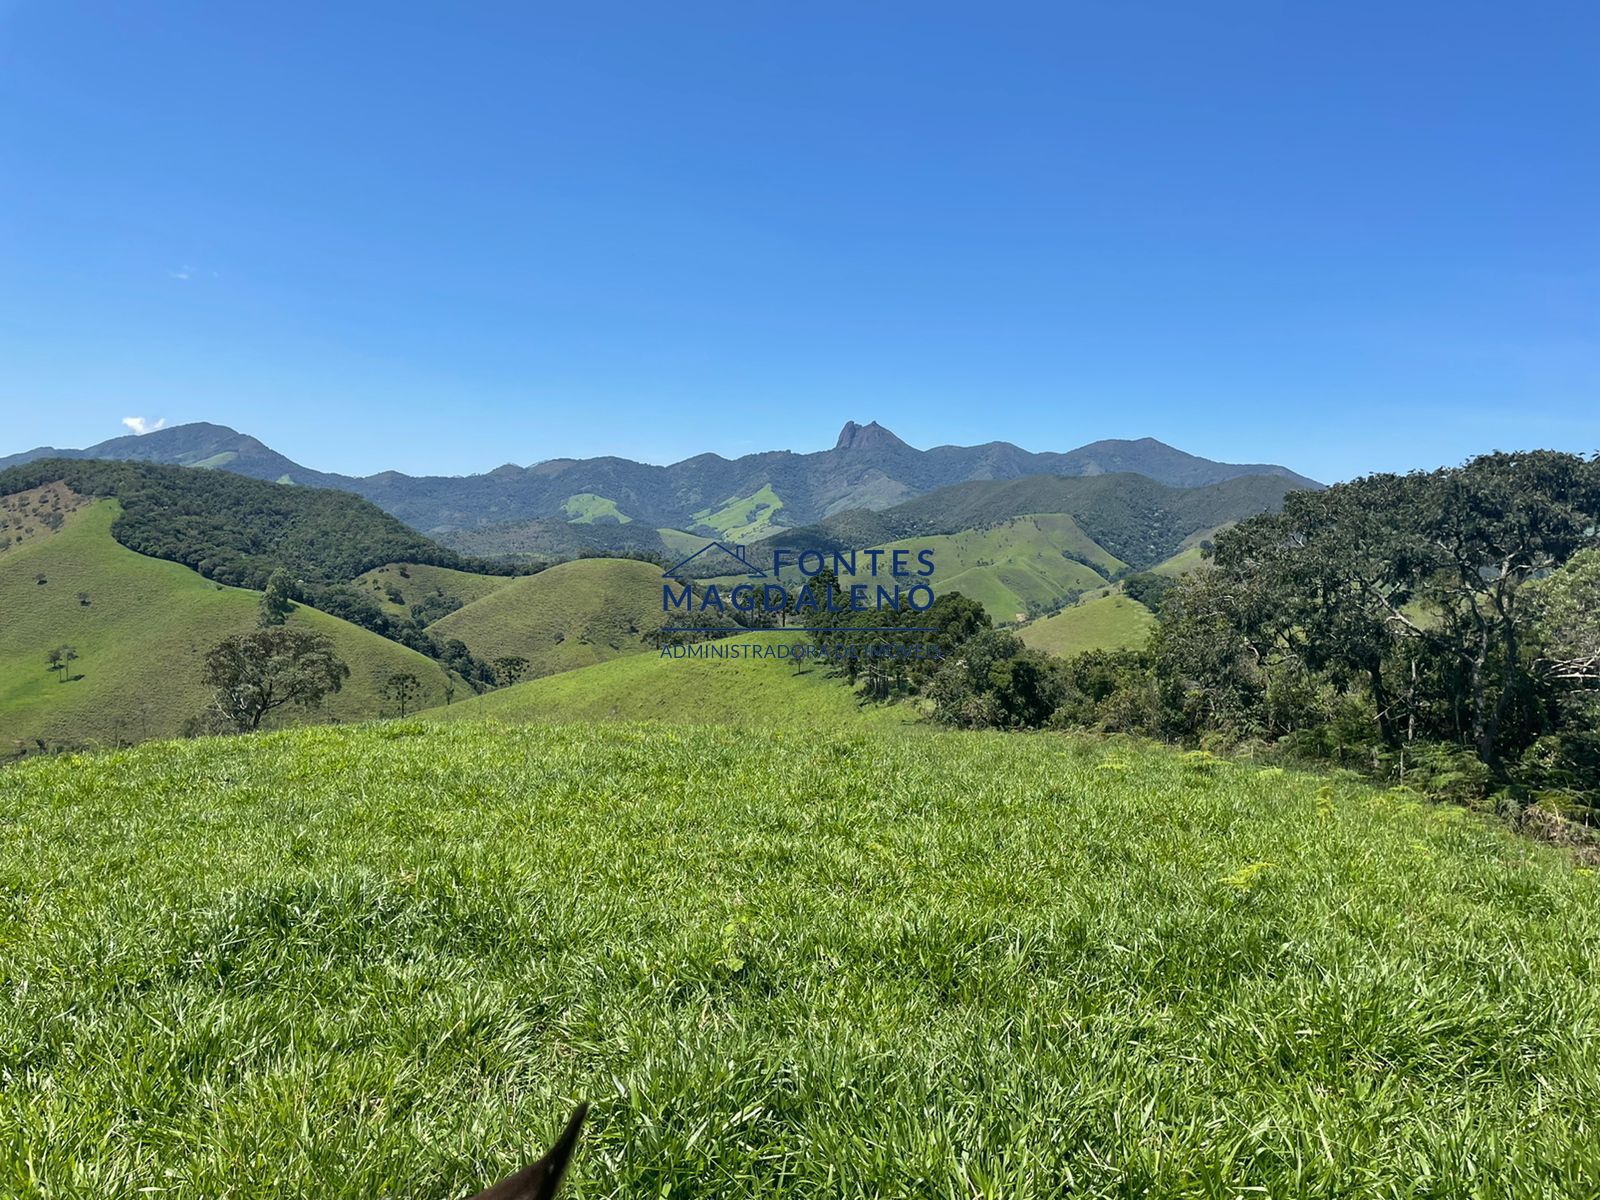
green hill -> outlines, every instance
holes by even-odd
[[[632,522],[632,518],[623,512],[613,499],[591,493],[580,493],[567,498],[562,507],[563,516],[570,522],[576,524],[594,524],[598,523],[627,524]]]
[[[1195,544],[1187,547],[1159,563],[1149,568],[1151,572],[1162,575],[1175,577],[1200,568],[1206,564],[1201,546]]]
[[[888,543],[883,549],[931,550],[936,569],[931,582],[937,595],[959,592],[983,605],[996,622],[1010,622],[1022,614],[1059,605],[1067,595],[1105,585],[1105,575],[1127,565],[1095,543],[1069,514],[1030,514],[986,528]]]
[[[760,633],[701,644],[694,648],[717,647],[732,657],[663,657],[657,649],[487,693],[426,714],[430,718],[457,720],[491,717],[509,721],[659,720],[688,724],[781,725],[794,728],[839,728],[903,726],[917,722],[917,712],[908,706],[863,705],[851,690],[814,663],[797,670],[792,658],[776,654],[805,641],[801,634]]]
[[[719,538],[740,542],[754,541],[777,531],[778,527],[774,523],[775,514],[784,507],[784,502],[768,483],[749,496],[733,498],[714,508],[707,508],[693,514],[692,519],[696,526],[713,530]]]
[[[205,653],[225,636],[250,630],[257,621],[259,593],[212,583],[184,566],[134,553],[111,538],[118,502],[105,500],[80,505],[48,536],[35,536],[0,555],[0,754],[37,745],[115,744],[174,735],[208,703],[200,672]],[[442,668],[424,656],[329,615],[301,606],[289,621],[327,634],[352,672],[342,691],[309,716],[292,709],[284,720],[361,720],[387,712],[381,684],[390,674],[409,670],[422,684],[421,704],[443,704],[448,680]],[[46,669],[45,652],[67,643],[79,652],[69,681]]]
[[[510,576],[482,574],[427,564],[397,562],[387,564],[364,573],[353,581],[355,586],[370,593],[390,616],[407,616],[413,606],[442,598],[459,607],[483,598],[511,581]]]
[[[561,672],[652,649],[651,635],[663,624],[661,567],[647,562],[616,559],[580,559],[514,580],[427,627],[440,640],[461,639],[476,656],[487,661],[512,656],[528,659],[528,679]]]
[[[830,1197],[1592,1197],[1600,1146],[1593,1110],[1600,1001],[1600,877],[1459,809],[1427,807],[1366,785],[1064,736],[570,725],[407,722],[148,746],[118,754],[34,761],[0,771],[6,850],[0,861],[0,1193],[22,1197],[460,1197],[525,1163],[583,1096],[596,1103],[574,1166],[574,1197]]]
[[[1153,573],[1175,577],[1189,572],[1206,565],[1203,543],[1209,543],[1214,540],[1216,534],[1229,527],[1230,523],[1197,531],[1185,539],[1180,549],[1170,557],[1150,567]]]
[[[687,558],[708,545],[712,539],[680,530],[668,528],[655,530],[663,545],[665,553],[669,561],[674,563]]]
[[[1145,606],[1119,593],[1111,593],[1072,605],[1049,617],[1028,623],[1017,631],[1021,639],[1029,647],[1064,656],[1095,649],[1133,649],[1143,645],[1155,623],[1155,617]]]

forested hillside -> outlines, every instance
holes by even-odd
[[[404,561],[495,571],[503,568],[468,563],[456,552],[444,549],[369,502],[346,492],[269,483],[226,472],[135,462],[47,459],[0,471],[0,496],[59,481],[81,496],[118,499],[122,510],[112,529],[113,537],[131,550],[189,566],[205,576],[230,585],[259,588],[280,567],[298,579],[325,583],[344,582],[387,562]]]

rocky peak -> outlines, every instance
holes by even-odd
[[[889,430],[874,421],[863,426],[847,420],[838,437],[834,449],[868,450],[890,448],[907,448],[906,444]]]

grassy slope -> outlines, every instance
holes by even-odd
[[[1209,561],[1203,557],[1201,542],[1214,540],[1217,534],[1231,526],[1232,522],[1219,526],[1197,531],[1185,539],[1182,548],[1172,556],[1150,568],[1153,573],[1175,577],[1206,566]]]
[[[369,591],[377,602],[393,616],[408,615],[410,606],[437,591],[456,597],[465,605],[484,597],[511,581],[509,577],[486,575],[444,567],[412,563],[391,563],[365,573],[354,580],[352,586]],[[388,598],[387,589],[392,584],[402,593],[403,602],[396,604]]]
[[[430,631],[442,639],[460,638],[477,657],[488,660],[517,655],[529,660],[528,678],[565,671],[650,649],[646,635],[663,624],[661,567],[635,560],[581,559],[512,581],[483,598],[431,624]]]
[[[139,555],[115,542],[108,532],[117,512],[116,501],[98,501],[75,513],[57,533],[21,544],[0,559],[0,755],[41,737],[50,743],[118,742],[173,735],[206,705],[207,692],[200,678],[203,655],[222,638],[255,626],[260,593],[215,585],[184,566]],[[353,673],[342,692],[330,698],[316,719],[358,720],[386,711],[378,679],[408,669],[423,683],[423,703],[442,704],[447,679],[440,668],[425,657],[336,618],[302,606],[290,620],[328,634]],[[45,668],[44,652],[66,642],[81,653],[73,671],[81,676],[63,684]],[[91,604],[82,606],[77,593],[89,593]],[[48,581],[43,587],[34,581],[41,572]],[[304,719],[296,709],[285,720]]]
[[[1175,577],[1203,567],[1207,564],[1200,546],[1196,544],[1180,551],[1171,557],[1150,568],[1151,572],[1160,575]]]
[[[784,507],[784,503],[769,483],[750,496],[734,498],[715,508],[708,508],[694,514],[692,518],[696,523],[716,530],[720,538],[740,542],[754,541],[778,531],[771,518]]]
[[[593,524],[598,522],[631,523],[633,518],[623,513],[614,500],[592,493],[579,493],[568,498],[563,505],[563,512],[567,520],[579,524]]]
[[[377,1196],[456,1197],[521,1164],[582,1095],[597,1101],[575,1168],[573,1196],[821,1197],[1590,1197],[1600,1172],[1600,1128],[1584,1114],[1600,1091],[1600,878],[1454,809],[1428,809],[1366,787],[1049,736],[841,733],[618,726],[549,728],[407,723],[145,747],[113,756],[41,761],[1,771],[0,1194],[30,1196],[365,1200]]]
[[[1052,616],[1025,625],[1017,632],[1024,643],[1030,647],[1065,656],[1088,650],[1134,648],[1143,645],[1156,619],[1145,606],[1119,593],[1112,593],[1071,606]]]
[[[907,725],[917,716],[905,706],[862,705],[842,682],[828,677],[821,667],[810,663],[797,671],[792,658],[664,658],[653,648],[645,653],[491,692],[426,714],[431,717],[456,720],[489,717],[514,721],[662,720],[690,724],[778,724],[809,728]],[[726,641],[728,646],[791,647],[806,640],[799,634],[750,634]]]
[[[668,528],[661,528],[656,530],[661,539],[668,557],[674,562],[686,558],[707,546],[712,539],[680,530]]]
[[[1087,536],[1072,517],[1065,514],[1035,514],[987,528],[889,543],[885,549],[932,550],[936,567],[933,583],[936,594],[959,592],[983,605],[995,621],[1011,621],[1032,602],[1047,607],[1056,603],[1069,591],[1082,591],[1102,585],[1106,581],[1096,570],[1062,554],[1063,549],[1091,560],[1103,572],[1110,573],[1126,565]]]

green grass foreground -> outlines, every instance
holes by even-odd
[[[1460,810],[1426,807],[1372,787],[1103,742],[1040,736],[402,723],[140,747],[115,754],[38,761],[0,770],[0,1195],[63,1197],[457,1197],[525,1161],[581,1097],[596,1100],[572,1196],[1043,1197],[1594,1196],[1600,1165],[1594,1098],[1600,1095],[1600,878]]]

